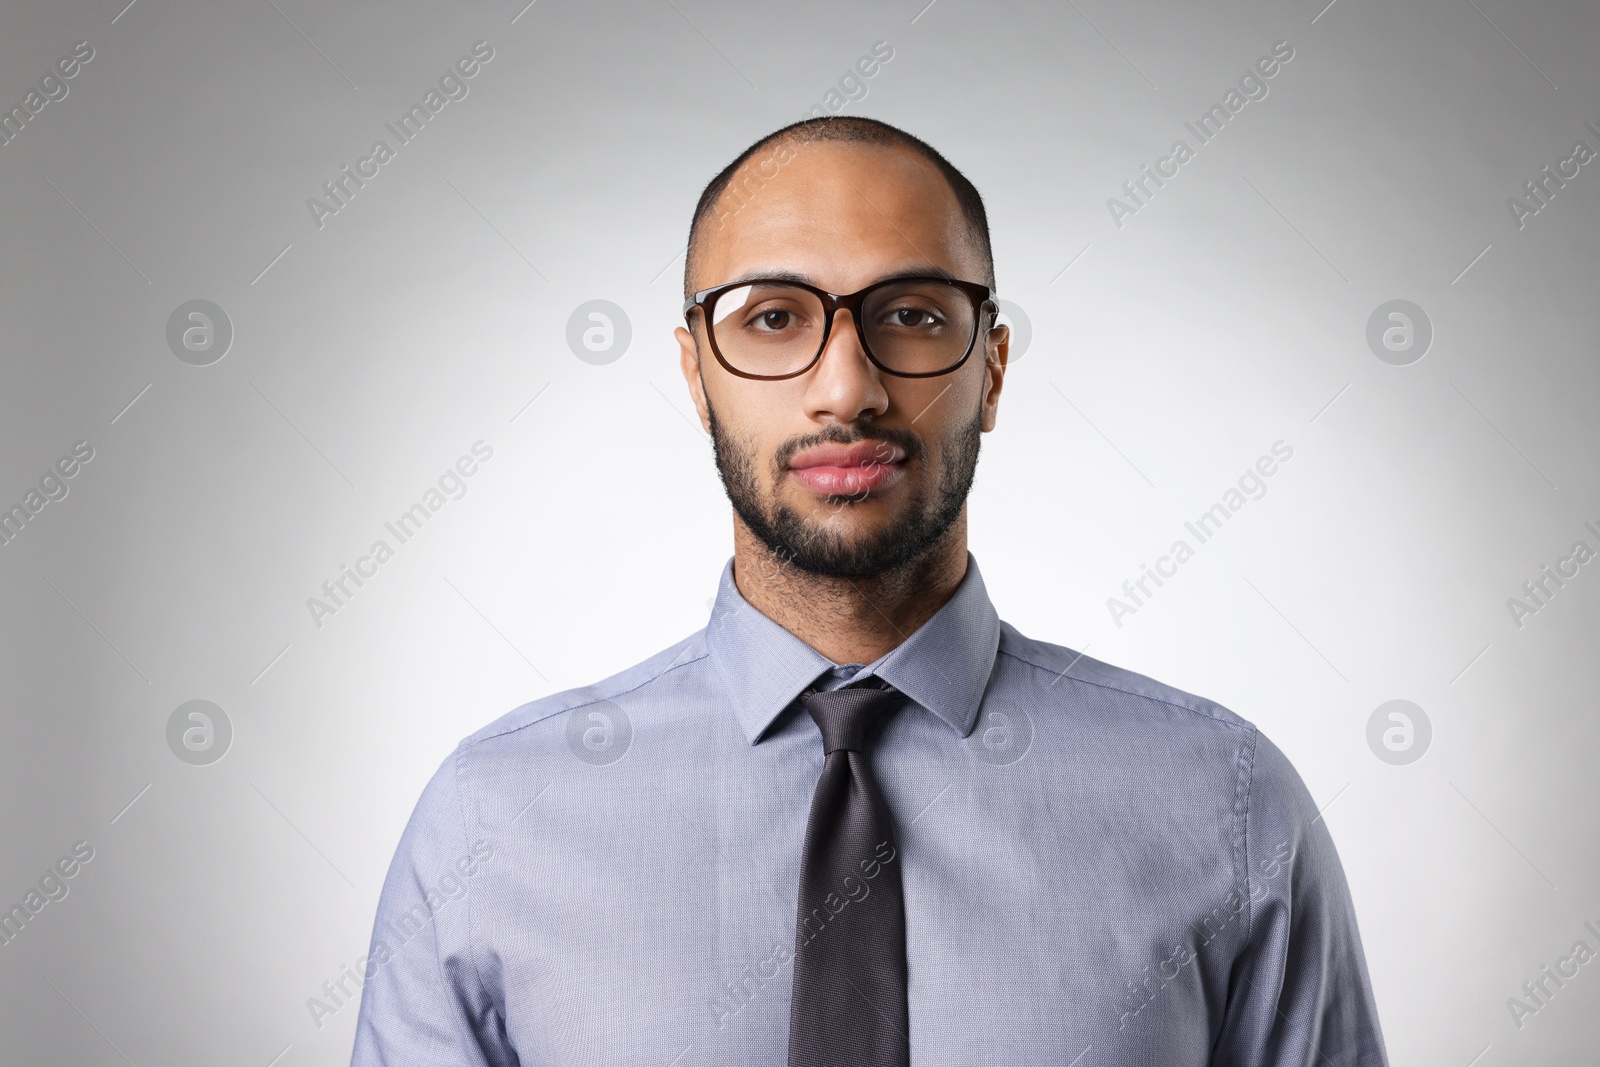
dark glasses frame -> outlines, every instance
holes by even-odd
[[[815,286],[786,278],[752,278],[697,291],[681,306],[687,324],[693,329],[692,310],[700,308],[709,344],[716,359],[730,373],[747,379],[768,381],[789,379],[803,374],[816,365],[827,346],[837,312],[842,309],[849,310],[855,323],[858,342],[873,365],[886,374],[906,378],[929,378],[951,373],[963,366],[970,356],[981,333],[984,311],[988,309],[998,316],[998,304],[993,290],[984,284],[925,274],[911,274],[885,278],[851,294],[833,294]],[[974,314],[972,334],[960,359],[947,368],[929,372],[903,372],[885,366],[872,352],[861,324],[861,310],[864,300],[874,291],[892,285],[917,281],[935,282],[955,287],[971,299]],[[823,304],[825,319],[823,333],[816,353],[806,365],[793,372],[777,375],[754,374],[734,367],[720,352],[708,307],[721,295],[732,290],[761,285],[784,286],[804,290],[818,297]]]

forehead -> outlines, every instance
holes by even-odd
[[[978,280],[985,274],[980,253],[952,189],[933,165],[904,147],[814,141],[769,147],[751,158],[738,171],[703,225],[692,284],[697,290],[766,269],[797,272],[836,292],[849,292],[887,274],[928,266],[942,267],[960,277]]]

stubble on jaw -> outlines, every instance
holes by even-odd
[[[937,583],[935,572],[953,563],[962,570],[966,559],[946,560],[949,538],[965,536],[965,502],[973,482],[981,444],[981,407],[969,421],[951,430],[939,444],[943,462],[930,488],[926,480],[916,487],[905,513],[866,538],[848,542],[834,523],[862,500],[854,496],[820,497],[808,515],[762,491],[755,445],[732,434],[719,422],[708,397],[708,417],[718,472],[736,516],[756,549],[763,582],[789,587],[797,594],[814,597],[837,593],[861,594],[868,586],[897,599]],[[925,467],[930,451],[915,432],[897,427],[830,427],[784,444],[770,460],[771,485],[776,486],[784,476],[786,460],[805,447],[825,441],[843,444],[864,440],[883,440],[904,450],[909,465]]]

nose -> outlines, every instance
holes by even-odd
[[[820,359],[806,376],[807,383],[804,400],[806,414],[812,421],[848,425],[864,417],[881,416],[887,410],[889,399],[881,374],[866,356],[853,314],[848,309],[840,309],[835,314],[829,337]]]

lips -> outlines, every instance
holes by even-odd
[[[809,448],[796,455],[788,464],[790,475],[817,494],[827,496],[859,496],[891,485],[903,476],[905,467],[905,453],[899,448],[884,441],[866,440],[847,445],[823,444]]]

